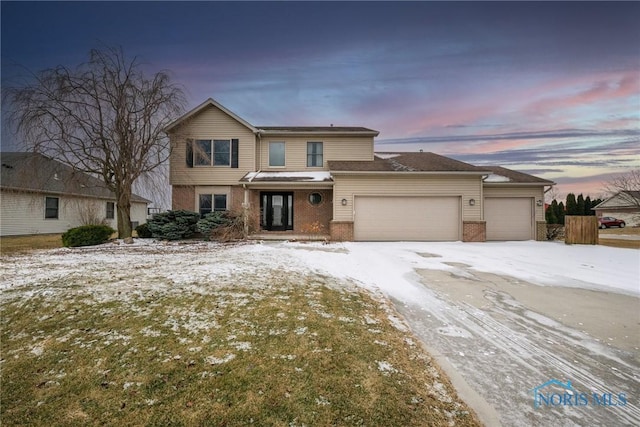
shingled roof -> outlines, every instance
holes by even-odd
[[[490,170],[493,173],[487,177],[484,182],[488,184],[501,184],[506,183],[529,184],[534,184],[555,185],[553,181],[546,180],[535,176],[498,166],[484,166],[483,168]]]
[[[38,153],[20,152],[6,152],[0,154],[1,162],[0,188],[10,190],[88,197],[111,200],[115,200],[115,195],[98,179],[88,174],[76,171],[72,167]],[[150,203],[150,201],[133,193],[132,202]]]
[[[479,167],[429,152],[418,152],[408,153],[375,153],[375,157],[373,161],[328,161],[329,169],[333,172],[343,171],[364,172],[465,172],[483,174],[489,173],[488,169]]]
[[[355,134],[376,136],[380,133],[378,131],[363,127],[333,126],[255,126],[259,131],[266,134],[278,134],[282,133],[293,134],[342,134],[340,133]]]

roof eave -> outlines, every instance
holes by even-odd
[[[337,170],[331,170],[332,175],[336,174],[347,175],[362,175],[366,174],[387,175],[476,175],[480,176],[485,175],[489,172],[483,171],[370,171],[359,171]]]
[[[286,130],[266,130],[258,128],[257,132],[261,135],[271,136],[284,135],[324,135],[326,136],[331,135],[336,136],[334,135],[366,136],[370,136],[374,137],[379,135],[378,131],[312,131]]]
[[[114,201],[116,200],[116,197],[96,195],[92,195],[80,193],[70,192],[57,191],[40,189],[17,187],[4,186],[0,186],[1,190],[16,192],[28,193],[41,194],[48,194],[60,196],[65,196],[85,198]],[[131,201],[134,203],[144,203],[149,204],[154,202],[143,197],[136,195],[132,195],[138,198]]]
[[[552,186],[557,184],[554,182],[489,182],[483,181],[483,185],[491,187],[510,186],[519,186],[523,187],[532,186]]]

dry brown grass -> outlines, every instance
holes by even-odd
[[[95,277],[79,272],[38,283],[9,287],[0,303],[2,392],[0,396],[0,422],[4,425],[118,425],[333,426],[479,426],[476,417],[458,397],[451,384],[407,330],[399,329],[393,310],[383,301],[373,298],[365,292],[336,286],[324,277],[287,271],[263,269],[242,281],[255,285],[221,285],[216,281],[165,288],[138,288],[135,276],[128,284],[106,269],[101,276],[117,294],[110,297],[91,291]]]
[[[601,245],[620,248],[640,249],[640,240],[634,240],[616,239],[615,235],[632,235],[636,236],[640,235],[640,227],[626,227],[624,228],[611,228],[599,230],[599,244]]]
[[[2,255],[7,255],[19,253],[26,253],[34,250],[58,248],[62,247],[62,243],[61,234],[42,234],[38,235],[18,236],[10,236],[0,237],[0,251]]]

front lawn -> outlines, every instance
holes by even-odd
[[[320,425],[417,426],[480,425],[436,366],[383,300],[338,280],[302,271],[290,271],[260,264],[253,255],[230,262],[223,249],[213,244],[173,246],[167,250],[108,244],[101,247],[40,252],[37,257],[22,255],[3,258],[3,296],[1,304],[2,380],[0,419],[2,425],[206,425],[313,426]],[[38,266],[44,269],[27,278],[22,273]],[[225,262],[230,266],[227,271],[219,265]]]

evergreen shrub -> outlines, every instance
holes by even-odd
[[[206,239],[210,239],[212,235],[218,228],[226,226],[230,224],[231,220],[226,212],[213,212],[208,214],[207,214],[197,222],[197,231],[203,235]]]
[[[197,212],[193,212],[184,210],[172,210],[162,213],[156,214],[147,222],[148,228],[154,238],[165,240],[178,240],[190,237],[198,231],[196,227],[200,216]]]
[[[151,231],[150,231],[147,223],[146,223],[138,225],[135,229],[135,230],[139,238],[149,238],[153,237]]]
[[[70,229],[62,235],[62,242],[64,247],[73,247],[97,245],[107,242],[112,234],[116,231],[107,225],[86,225]]]

